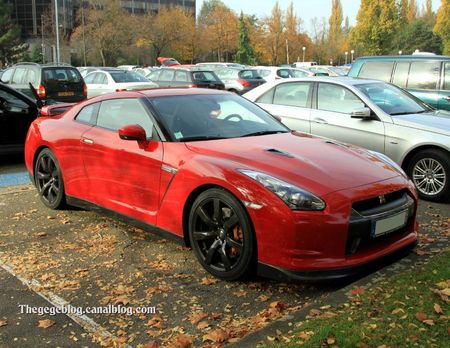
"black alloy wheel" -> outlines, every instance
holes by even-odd
[[[406,171],[409,176],[417,188],[420,198],[431,201],[444,202],[450,198],[450,155],[443,150],[437,149],[426,149],[415,154],[409,162]]]
[[[227,280],[233,280],[241,278],[253,269],[256,253],[254,234],[247,213],[241,204],[233,195],[222,189],[210,189],[199,195],[192,206],[189,218],[189,235],[191,244],[199,261],[208,272],[219,278]]]
[[[64,187],[61,170],[57,160],[52,151],[48,149],[44,149],[39,154],[35,163],[34,178],[35,182],[41,201],[48,207],[52,209],[58,209],[64,207],[65,203],[65,198]]]

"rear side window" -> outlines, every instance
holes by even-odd
[[[30,69],[29,69],[26,74],[25,79],[25,83],[32,83],[34,86],[37,83],[36,78],[36,74],[34,70]]]
[[[68,82],[73,83],[77,83],[81,82],[82,78],[80,74],[77,69],[71,68],[65,68],[60,67],[56,68],[47,68],[43,69],[42,74],[42,80],[45,82],[52,80]]]
[[[247,79],[254,79],[259,77],[259,75],[257,71],[253,70],[243,70],[238,73],[238,74],[240,78]]]
[[[427,62],[421,61],[419,62],[412,62],[411,65],[408,81],[407,88],[412,88],[434,90],[437,88],[437,83],[439,79],[440,71],[440,62]]]
[[[162,70],[159,76],[159,80],[162,81],[172,81],[174,77],[174,73],[176,73],[172,70]]]
[[[444,90],[450,90],[450,63],[445,63],[444,81]]]
[[[95,103],[85,107],[80,111],[76,117],[76,121],[93,125],[95,125],[95,120],[98,110],[100,103]]]
[[[388,62],[375,62],[369,61],[364,64],[361,69],[359,73],[358,77],[363,78],[375,79],[390,82],[391,77],[394,64],[394,61]]]
[[[175,81],[184,82],[188,82],[188,75],[186,71],[177,71],[175,75]]]
[[[289,106],[302,107],[307,107],[308,101],[308,97],[311,86],[311,83],[286,83],[277,86],[275,92],[273,100],[273,104],[285,105]]]
[[[406,87],[407,83],[409,70],[410,66],[410,62],[397,62],[392,83],[400,87]]]
[[[192,74],[194,81],[199,82],[205,82],[214,81],[218,81],[218,80],[215,74],[211,72],[205,71],[203,72],[195,72]]]
[[[93,81],[94,84],[107,84],[107,78],[106,74],[102,73],[97,73]]]
[[[281,69],[277,71],[277,75],[280,77],[285,78],[289,78],[291,75],[289,70],[283,69]]]
[[[13,78],[12,83],[17,84],[21,84],[24,79],[24,77],[26,73],[26,70],[27,69],[18,67],[15,72]]]
[[[95,82],[93,82],[94,80],[97,75],[97,73],[92,73],[94,74],[90,74],[86,76],[84,80],[86,82],[84,83],[91,84]]]
[[[274,95],[275,88],[272,88],[272,89],[263,94],[262,96],[258,98],[255,102],[260,103],[268,104],[272,104],[273,103]]]

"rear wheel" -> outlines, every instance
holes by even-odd
[[[248,217],[240,202],[232,195],[223,189],[211,189],[200,194],[194,202],[189,217],[189,235],[191,244],[199,261],[208,272],[219,278],[227,280],[234,280],[243,277],[253,268],[255,252],[254,241],[254,234]]]
[[[450,155],[445,151],[437,149],[428,149],[419,152],[413,156],[407,167],[407,173],[414,183],[421,198],[426,200],[435,201],[442,201],[447,200],[450,196],[450,185],[449,181],[450,173]]]
[[[36,161],[34,173],[34,179],[41,201],[48,207],[52,209],[59,209],[65,206],[65,198],[64,187],[61,170],[58,162],[53,152],[49,149],[44,149],[39,154]]]

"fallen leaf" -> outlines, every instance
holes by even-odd
[[[321,311],[317,309],[311,309],[309,312],[309,316],[313,317],[316,316],[320,315],[321,313]]]
[[[180,348],[186,348],[190,347],[193,342],[193,338],[189,335],[185,334],[177,334],[179,335],[175,336],[172,342],[175,344],[175,347]]]
[[[159,346],[158,342],[154,340],[152,340],[148,342],[141,347],[143,348],[158,348]]]
[[[262,295],[257,298],[262,302],[265,302],[269,300],[269,297],[265,295]]]
[[[307,341],[309,340],[314,333],[311,331],[306,331],[308,332],[302,331],[298,334],[298,338],[299,337],[304,340]]]
[[[365,289],[361,287],[357,287],[359,288],[354,288],[350,290],[350,294],[354,296],[357,295],[363,294],[365,291]]]
[[[428,320],[423,320],[422,322],[430,326],[433,326],[434,325],[434,321],[430,319],[426,319]]]
[[[196,312],[198,313],[194,313],[188,316],[188,320],[192,323],[191,324],[195,325],[200,322],[200,321],[208,316],[208,314],[204,312]]]
[[[228,337],[228,334],[223,330],[219,328],[211,331],[203,336],[203,341],[209,341],[207,340],[217,343],[221,343],[226,341]]]
[[[47,233],[45,232],[41,232],[37,233],[38,238],[39,237],[43,237],[47,236]]]
[[[370,347],[366,344],[362,342],[360,342],[356,344],[356,347],[359,348],[368,348]]]
[[[427,318],[427,315],[424,313],[416,313],[416,315],[415,315],[418,320],[422,322]]]
[[[434,309],[437,314],[443,314],[443,311],[440,305],[438,304],[434,304]]]
[[[202,321],[198,323],[197,328],[197,329],[202,330],[210,326],[210,324],[209,323],[205,321]]]
[[[209,285],[216,284],[218,281],[218,279],[214,278],[207,277],[203,277],[201,283],[204,285]]]
[[[0,327],[5,326],[7,325],[7,321],[5,320],[0,320]]]
[[[50,327],[54,325],[55,323],[55,322],[49,319],[45,319],[43,320],[39,320],[38,323],[38,327],[43,328],[45,329]]]
[[[328,336],[326,341],[328,345],[333,345],[337,342],[336,341],[335,337],[331,336],[329,338]]]
[[[404,313],[405,311],[401,308],[397,308],[395,309],[390,313],[395,314]]]

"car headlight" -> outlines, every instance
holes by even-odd
[[[407,174],[404,171],[401,167],[400,165],[399,165],[394,161],[390,158],[384,154],[376,151],[368,150],[368,152],[372,155],[373,155],[379,159],[392,167],[398,172],[406,178],[408,178]]]
[[[274,193],[289,206],[290,209],[295,210],[323,210],[326,206],[324,201],[310,192],[295,186],[269,175],[251,170],[239,169],[239,172],[248,176],[261,184],[266,188]]]

